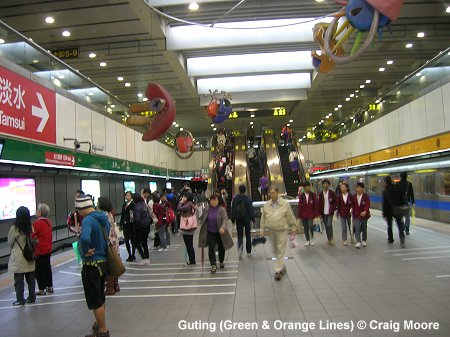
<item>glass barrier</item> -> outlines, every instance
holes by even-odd
[[[352,115],[339,122],[338,124],[331,127],[324,124],[317,126],[308,132],[308,139],[318,142],[334,141],[337,137],[341,137],[363,126],[371,121],[381,117],[401,107],[426,94],[428,90],[433,89],[446,83],[450,74],[450,48],[447,48],[432,59],[428,61],[421,67],[398,82],[394,86],[375,97],[371,103],[354,111]]]

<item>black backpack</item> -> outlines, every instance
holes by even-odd
[[[30,262],[36,260],[38,256],[35,253],[35,249],[37,242],[37,241],[32,239],[30,234],[26,234],[26,237],[25,246],[22,248],[16,238],[16,242],[21,250],[25,259]]]
[[[234,206],[236,219],[239,220],[246,220],[247,216],[246,201],[245,199],[238,199],[240,200],[235,200]]]

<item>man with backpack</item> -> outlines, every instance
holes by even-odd
[[[150,227],[152,220],[148,206],[140,194],[136,193],[133,196],[133,201],[135,205],[133,212],[133,221],[135,229],[135,246],[142,258],[141,265],[150,265],[149,255],[148,240],[148,236],[150,231]]]
[[[237,231],[238,237],[238,250],[239,258],[242,259],[243,249],[243,233],[245,228],[246,243],[246,247],[247,255],[251,256],[252,249],[251,244],[250,222],[255,222],[254,209],[252,204],[252,200],[246,195],[246,185],[239,185],[239,194],[235,196],[232,202],[231,207],[231,218],[232,222],[236,224]]]

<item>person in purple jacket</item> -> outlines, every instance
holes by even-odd
[[[268,191],[269,189],[268,184],[268,180],[263,173],[259,181],[260,187],[260,192],[263,201],[267,201],[268,199]]]
[[[299,163],[298,156],[294,156],[294,158],[292,162],[291,163],[291,167],[293,174],[294,179],[293,184],[298,183],[299,176],[298,171],[299,173]]]

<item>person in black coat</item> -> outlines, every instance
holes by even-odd
[[[402,194],[405,202],[409,207],[414,207],[415,205],[415,201],[413,188],[412,183],[407,180],[407,172],[403,172],[399,174],[401,179],[396,185]],[[410,223],[411,209],[405,211],[405,229],[406,235],[409,235],[410,229]]]
[[[390,176],[386,176],[385,181],[386,187],[383,193],[383,198],[382,202],[383,210],[382,209],[383,215],[387,222],[388,243],[394,243],[392,224],[393,218],[395,218],[398,227],[400,242],[402,249],[405,245],[405,240],[404,225],[403,221],[402,216],[398,211],[399,207],[404,206],[405,202],[402,194],[399,188],[393,182]]]
[[[120,223],[120,227],[123,231],[124,239],[126,247],[128,254],[127,262],[131,262],[135,261],[135,253],[136,249],[133,243],[134,241],[134,225],[133,220],[131,215],[135,205],[132,199],[132,194],[129,190],[125,194],[125,201],[122,207]]]
[[[245,228],[246,244],[246,251],[249,257],[251,254],[252,249],[251,242],[251,229],[250,222],[255,222],[254,209],[252,204],[252,200],[246,195],[246,189],[245,185],[239,185],[239,194],[235,196],[232,202],[231,207],[231,222],[236,223],[236,227],[238,236],[238,250],[239,258],[242,258],[243,248],[243,234]]]

